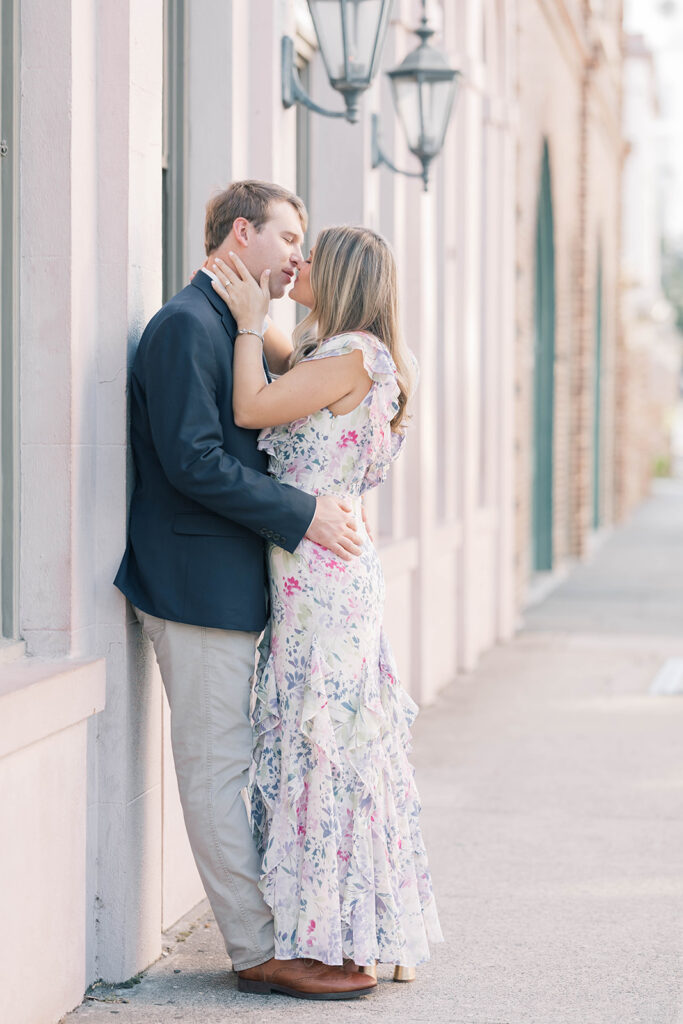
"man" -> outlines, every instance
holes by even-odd
[[[115,583],[130,600],[143,627],[152,640],[171,709],[172,746],[186,826],[199,872],[243,991],[277,991],[308,998],[349,998],[366,993],[375,983],[372,977],[309,961],[274,961],[272,916],[257,886],[260,867],[241,794],[251,760],[252,737],[248,711],[256,641],[266,622],[265,539],[293,551],[304,536],[348,560],[361,551],[349,507],[331,496],[316,498],[266,476],[267,458],[257,447],[257,432],[236,427],[232,410],[232,349],[237,327],[227,307],[211,287],[211,275],[202,268],[187,286],[162,307],[144,330],[134,361],[130,389],[132,446],[137,478],[131,505],[127,546]],[[237,252],[256,279],[269,268],[271,298],[281,298],[299,266],[307,214],[301,199],[279,186],[253,181],[236,182],[208,203],[205,230],[206,257],[227,259],[229,251]]]

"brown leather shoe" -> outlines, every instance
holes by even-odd
[[[376,980],[366,975],[346,973],[342,967],[326,965],[318,961],[306,959],[282,960],[272,958],[263,964],[238,972],[238,991],[260,994],[280,993],[299,998],[322,1000],[350,999],[366,995],[377,986]]]

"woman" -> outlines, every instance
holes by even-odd
[[[419,802],[406,752],[416,706],[400,686],[382,627],[384,584],[378,555],[361,522],[361,494],[383,480],[402,443],[412,364],[399,334],[395,266],[391,250],[380,236],[363,228],[340,227],[322,231],[312,260],[303,265],[290,296],[312,308],[295,332],[289,369],[271,385],[264,380],[261,330],[268,304],[267,272],[258,285],[235,255],[236,272],[216,260],[214,289],[226,300],[238,324],[233,366],[235,422],[243,427],[262,428],[258,444],[270,454],[270,473],[313,494],[330,493],[349,496],[363,540],[362,554],[348,563],[304,539],[293,555],[272,544],[269,551],[271,619],[263,641],[255,680],[253,718],[255,743],[250,792],[253,826],[262,859],[261,889],[275,919],[275,956],[281,960],[307,956],[334,965],[346,960],[371,970],[376,961],[407,965],[422,963],[429,955],[427,939],[442,939],[418,820]],[[281,336],[269,337],[269,355],[284,364],[287,354]]]

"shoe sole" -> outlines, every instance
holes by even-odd
[[[238,979],[238,988],[240,992],[265,995],[272,994],[282,994],[296,998],[327,1001],[334,1000],[346,1000],[365,996],[376,990],[376,986],[353,990],[337,992],[303,992],[279,984]]]

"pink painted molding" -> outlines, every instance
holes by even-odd
[[[104,709],[106,684],[105,659],[47,661],[39,658],[21,658],[0,667],[0,758],[26,747],[64,729],[71,727]]]

